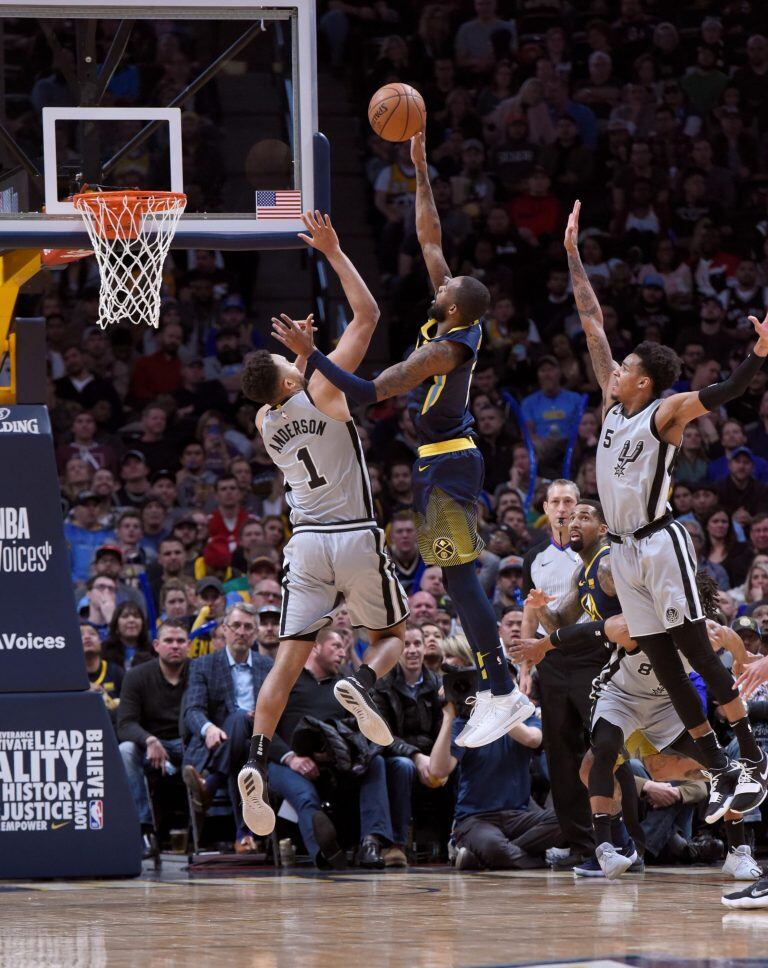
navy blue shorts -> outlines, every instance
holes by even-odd
[[[478,533],[476,505],[483,485],[484,475],[484,461],[479,450],[473,448],[424,458],[418,458],[413,467],[413,489],[419,529],[419,545],[422,558],[428,564],[448,566],[468,563],[476,559],[485,547]]]

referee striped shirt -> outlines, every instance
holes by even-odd
[[[522,593],[525,598],[532,588],[540,589],[548,595],[557,597],[555,601],[548,604],[551,609],[556,610],[568,592],[572,589],[575,576],[582,564],[581,558],[569,545],[562,547],[551,539],[530,549],[523,558],[523,580]],[[537,632],[546,636],[546,632],[540,624]],[[589,618],[584,614],[578,621],[585,621]]]

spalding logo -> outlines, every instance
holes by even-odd
[[[0,408],[0,433],[21,433],[40,434],[37,418],[33,418],[24,420],[10,420],[6,419],[12,414],[10,408]]]

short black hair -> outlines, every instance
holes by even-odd
[[[455,299],[463,324],[470,324],[481,318],[488,311],[490,304],[490,293],[487,287],[477,279],[471,276],[463,276],[456,291]]]
[[[503,608],[500,617],[500,621],[508,614],[512,612],[522,614],[524,610],[521,606],[517,605],[510,605]]]
[[[277,397],[280,378],[279,369],[270,352],[264,349],[251,352],[246,356],[244,369],[242,377],[242,391],[245,397],[257,403],[273,403]]]
[[[651,379],[654,395],[659,396],[673,385],[679,378],[681,370],[681,361],[673,349],[662,344],[649,341],[643,341],[633,350],[639,358],[643,370]]]
[[[582,505],[590,507],[594,511],[600,522],[602,525],[606,523],[602,506],[599,501],[593,499],[583,498],[585,499],[580,499],[576,502],[576,506]]]

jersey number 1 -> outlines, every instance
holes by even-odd
[[[308,482],[310,489],[315,489],[328,483],[326,478],[318,474],[317,470],[306,447],[302,447],[297,452],[297,456],[304,465],[308,474]]]

